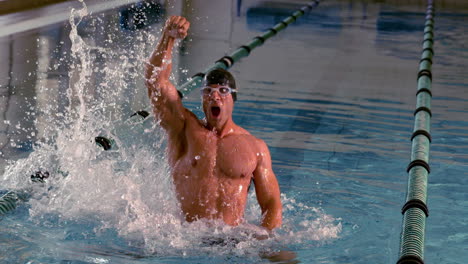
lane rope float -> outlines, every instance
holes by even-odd
[[[261,35],[255,37],[248,43],[239,47],[239,48],[229,55],[224,56],[217,61],[202,72],[197,73],[191,77],[189,81],[181,85],[180,89],[178,89],[178,93],[181,99],[182,99],[196,88],[199,87],[206,73],[212,70],[220,68],[227,70],[243,57],[249,56],[254,49],[264,44],[269,39],[276,35],[309,11],[318,6],[321,1],[319,0],[314,0],[296,11],[291,15],[269,29]],[[95,138],[95,142],[105,150],[109,150],[112,149],[113,141],[105,136],[101,135]],[[131,116],[140,115],[144,119],[149,116],[150,110],[141,110],[131,115]],[[143,115],[137,113],[142,112],[148,113],[148,115]]]
[[[406,201],[401,211],[403,215],[403,221],[400,242],[399,258],[396,264],[424,264],[424,251],[425,229],[426,219],[429,215],[429,210],[427,206],[427,188],[428,174],[430,173],[429,156],[430,146],[432,139],[430,132],[430,123],[432,115],[431,108],[432,91],[431,90],[433,76],[431,71],[434,52],[433,48],[434,26],[434,6],[432,0],[428,0],[424,30],[424,38],[421,59],[419,63],[419,70],[417,79],[418,89],[416,95],[417,101],[416,106],[413,133],[411,137],[412,144],[411,161],[407,168],[408,176],[408,188]]]

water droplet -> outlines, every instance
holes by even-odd
[[[200,160],[202,158],[198,155],[196,156],[195,157],[196,160]]]

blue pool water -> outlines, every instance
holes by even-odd
[[[231,68],[240,89],[234,115],[235,122],[266,142],[269,146],[282,193],[284,224],[274,239],[258,241],[250,236],[254,226],[231,228],[220,225],[209,227],[204,223],[191,224],[181,223],[164,155],[164,135],[152,120],[141,121],[128,117],[135,111],[148,107],[142,74],[142,65],[157,39],[162,20],[152,15],[151,25],[138,30],[122,27],[119,11],[130,10],[123,7],[90,14],[79,5],[69,21],[2,37],[0,43],[9,68],[1,67],[7,81],[0,85],[3,103],[1,159],[4,172],[0,179],[0,195],[12,190],[26,190],[33,196],[14,210],[0,217],[0,263],[269,263],[283,256],[283,263],[395,263],[398,255],[402,217],[400,209],[405,200],[407,181],[406,167],[409,162],[418,65],[421,52],[425,7],[422,3],[394,5],[394,1],[371,3],[365,1],[324,1],[315,9]],[[468,198],[466,193],[468,156],[467,137],[468,87],[467,6],[447,4],[436,8],[433,77],[431,168],[428,189],[430,216],[426,221],[426,263],[465,263],[468,258]],[[202,2],[193,1],[192,6],[183,8],[192,23],[192,34],[176,54],[173,81],[179,84],[301,7],[287,2],[233,1],[228,5],[214,4],[207,10]],[[258,224],[260,217],[255,197],[251,192],[245,218],[250,225]],[[115,140],[115,147],[107,152],[94,145],[93,138],[99,134]],[[30,184],[29,176],[38,170],[48,170],[53,176],[44,184]],[[183,102],[201,117],[199,94],[193,91]],[[172,13],[177,7],[162,5],[165,13]]]

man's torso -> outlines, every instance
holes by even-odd
[[[238,225],[242,219],[247,197],[247,191],[258,161],[257,144],[257,139],[241,128],[236,126],[235,130],[222,138],[218,137],[214,132],[207,129],[195,118],[188,118],[185,128],[177,142],[170,142],[178,140],[176,138],[169,141],[169,152],[173,161],[172,171],[176,192],[187,221],[193,221],[201,218],[214,219],[221,219],[229,225]],[[170,148],[177,148],[176,150]]]

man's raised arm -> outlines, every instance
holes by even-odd
[[[186,37],[190,24],[185,18],[178,16],[171,16],[166,22],[160,39],[155,49],[148,60],[146,67],[145,75],[148,92],[155,116],[161,121],[161,125],[170,133],[176,133],[183,127],[184,109],[180,98],[175,87],[169,80],[172,68],[172,52],[176,39],[182,39]]]
[[[253,176],[256,194],[262,213],[262,221],[261,225],[269,230],[280,227],[282,222],[282,206],[280,198],[280,191],[278,182],[272,169],[270,153],[267,146],[263,141],[259,140],[259,146],[260,154],[258,164]]]

